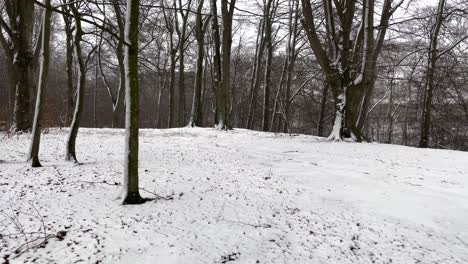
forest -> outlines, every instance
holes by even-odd
[[[349,263],[375,263],[414,263],[432,261],[448,263],[468,262],[467,242],[462,219],[468,216],[466,152],[468,148],[468,1],[462,0],[31,0],[0,0],[0,210],[0,247],[7,249],[2,263],[39,260],[43,263],[128,263],[136,256],[144,263],[229,263]],[[130,242],[142,239],[134,234],[150,228],[161,214],[177,215],[175,222],[158,223],[162,231],[150,231],[178,242],[161,245],[163,239],[146,239],[142,248],[164,248],[163,253],[135,253]],[[83,211],[93,209],[93,199],[109,200],[103,195],[116,194],[115,186],[121,189],[118,205],[139,204],[143,209],[99,205],[100,211],[91,217]],[[118,219],[122,229],[137,226],[117,252],[111,239],[120,242],[120,233],[108,229],[113,220]],[[72,255],[39,251],[50,242]],[[236,243],[249,230],[263,230],[253,238]],[[399,235],[407,248],[400,254],[393,244]],[[221,233],[197,220],[190,220],[192,216],[217,224]],[[96,253],[87,252],[80,244],[95,243]],[[78,240],[68,237],[70,232],[81,232]],[[441,200],[436,199],[437,190],[446,190]],[[361,219],[367,219],[372,227],[361,227]],[[77,208],[74,201],[85,201],[84,209]],[[84,217],[81,224],[72,219],[75,214]],[[374,235],[382,239],[382,246],[373,243]],[[300,231],[308,227],[312,241]],[[374,212],[384,215],[376,220],[369,218]],[[200,238],[208,247],[196,249]],[[143,215],[139,222],[126,214]],[[318,242],[316,232],[327,238]],[[310,221],[323,225],[315,230]],[[207,208],[202,205],[204,199],[211,202]],[[266,222],[264,212],[274,217]],[[47,198],[47,187],[55,194]],[[326,201],[323,209],[316,199]],[[444,209],[443,199],[452,206]],[[230,234],[225,242],[220,234]],[[62,239],[72,239],[63,247]],[[190,226],[190,232],[177,227]],[[330,218],[326,222],[318,212]],[[57,216],[63,208],[65,217]],[[187,231],[196,238],[185,237]]]
[[[299,0],[226,2],[173,0],[169,1],[139,1],[138,40],[139,126],[143,128],[168,128],[189,126],[252,129],[264,131],[311,134],[340,140],[344,137],[356,140],[424,147],[467,150],[468,111],[466,78],[467,40],[467,3],[463,1],[371,1],[365,5],[347,1],[330,1],[328,5]],[[51,1],[50,16],[45,23],[45,3],[38,1],[4,1],[2,5],[1,31],[0,122],[3,130],[31,131],[40,82],[47,87],[40,104],[44,111],[41,123],[48,127],[69,127],[78,108],[77,126],[124,128],[125,98],[125,69],[124,65],[126,6],[123,1]],[[40,76],[40,67],[47,67],[45,78]],[[23,24],[17,22],[17,16],[26,19]]]

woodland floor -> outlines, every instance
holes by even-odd
[[[173,200],[157,199],[137,206],[121,206],[116,198],[120,191],[124,139],[122,130],[104,129],[81,129],[78,136],[77,155],[82,164],[77,165],[63,161],[66,130],[52,129],[43,138],[41,151],[43,167],[32,169],[24,162],[29,144],[29,135],[8,137],[0,133],[0,262],[23,263],[253,263],[468,263],[468,153],[452,151],[421,149],[381,144],[333,143],[312,136],[265,133],[238,129],[227,132],[204,129],[140,130],[140,178],[143,197],[154,198],[156,194]],[[39,247],[46,235],[47,243]]]

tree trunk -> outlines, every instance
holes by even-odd
[[[180,14],[182,18],[182,27],[180,30],[177,26],[177,32],[179,36],[179,84],[179,101],[178,122],[178,126],[181,127],[185,125],[185,121],[187,116],[186,111],[185,86],[185,66],[184,64],[186,40],[186,34],[188,22],[189,13],[191,5],[192,0],[187,0],[186,7],[187,11],[184,12],[184,9],[181,0],[179,0],[179,8]]]
[[[212,28],[213,50],[213,75],[212,73],[213,79],[213,88],[215,95],[215,118],[214,122],[216,127],[219,117],[220,98],[219,94],[221,90],[221,51],[220,53],[221,45],[218,17],[217,10],[217,0],[211,0]]]
[[[206,26],[210,23],[206,20],[203,24],[202,14],[201,13],[203,8],[204,0],[198,0],[197,12],[195,24],[195,35],[197,43],[197,55],[196,70],[194,91],[193,96],[191,116],[190,118],[189,125],[191,127],[197,126],[201,127],[202,125],[203,114],[202,107],[202,97],[203,75],[204,67],[203,63],[205,58],[204,51],[204,34],[206,30]]]
[[[126,92],[125,145],[124,172],[123,187],[122,204],[140,204],[146,201],[140,196],[139,191],[138,161],[139,141],[139,100],[138,65],[138,30],[139,8],[139,0],[127,0],[127,10],[125,32],[125,41],[127,44],[125,47],[125,67],[126,79],[125,86]]]
[[[74,101],[74,95],[73,72],[73,35],[72,22],[72,18],[66,14],[70,14],[70,11],[68,5],[63,5],[62,8],[63,13],[62,15],[64,22],[65,31],[66,39],[66,74],[67,76],[66,105],[65,126],[70,126],[73,117]]]
[[[175,125],[175,77],[176,57],[176,51],[175,49],[171,49],[171,53],[170,58],[171,61],[170,72],[169,95],[169,111],[168,124],[168,128],[173,128]]]
[[[273,56],[272,33],[272,15],[273,17],[275,7],[272,4],[273,0],[268,0],[267,5],[265,8],[265,44],[267,51],[267,56],[265,69],[264,88],[263,112],[262,127],[262,131],[268,131],[269,127],[270,115],[270,98],[271,82],[272,62]]]
[[[71,161],[78,163],[76,156],[76,151],[75,149],[77,136],[80,125],[83,108],[84,93],[86,77],[86,67],[82,52],[81,44],[83,33],[84,35],[81,25],[81,15],[72,0],[69,0],[70,7],[72,11],[74,17],[75,23],[74,46],[75,59],[78,63],[78,67],[76,92],[75,107],[70,129],[66,145],[66,160]]]
[[[41,129],[43,106],[45,97],[46,87],[48,72],[50,54],[49,43],[50,39],[51,23],[51,5],[50,0],[44,0],[44,5],[48,8],[45,8],[43,16],[42,27],[42,32],[41,53],[39,58],[40,64],[38,84],[34,118],[33,126],[32,131],[32,137],[28,160],[31,164],[32,167],[41,167],[41,164],[39,160],[39,153],[40,143]]]
[[[254,127],[255,116],[257,100],[258,90],[260,86],[260,75],[262,71],[263,61],[263,57],[265,45],[265,39],[264,35],[265,27],[265,19],[262,19],[259,24],[255,55],[255,58],[252,71],[252,75],[250,93],[250,100],[247,121],[246,127],[249,129],[253,129]]]
[[[327,83],[324,83],[324,86],[322,91],[322,95],[321,99],[320,104],[319,118],[317,122],[317,135],[320,136],[325,136],[324,133],[324,122],[326,110],[327,101],[329,88]]]
[[[375,0],[365,0],[361,3],[354,1],[344,1],[344,6],[336,7],[331,0],[324,0],[322,7],[324,9],[328,48],[324,48],[318,35],[310,0],[302,0],[304,20],[302,20],[307,38],[319,65],[323,71],[330,89],[332,89],[336,106],[335,122],[329,139],[340,141],[344,137],[351,137],[357,141],[361,140],[367,114],[368,107],[371,101],[376,77],[376,65],[384,41],[390,18],[403,1],[398,1],[394,7],[392,0],[384,0],[378,27],[374,26],[374,13]],[[358,30],[352,34],[354,20],[358,17],[355,13],[357,3],[361,4],[362,8],[360,26]],[[341,23],[334,23],[337,16]],[[377,35],[373,32],[377,28]],[[352,38],[353,34],[357,37]]]
[[[445,5],[445,0],[439,0],[436,22],[435,21],[434,29],[431,33],[431,37],[429,51],[426,74],[425,87],[423,101],[421,122],[420,137],[419,147],[423,148],[427,148],[429,145],[429,136],[430,132],[431,120],[432,103],[435,87],[434,83],[434,79],[436,64],[438,57],[438,39],[440,31],[444,18],[443,14]]]
[[[17,132],[30,130],[32,126],[32,112],[33,104],[32,100],[34,96],[34,85],[35,59],[32,40],[34,25],[34,1],[26,0],[7,0],[8,2],[5,6],[6,12],[9,18],[11,32],[16,32],[12,37],[11,41],[13,54],[10,58],[13,66],[13,77],[11,81],[14,83],[15,91],[15,97],[14,112],[12,130]]]
[[[218,103],[217,112],[216,129],[223,130],[230,129],[231,127],[230,119],[229,114],[230,104],[228,96],[230,92],[231,86],[231,74],[230,70],[231,58],[232,34],[232,22],[234,9],[236,0],[231,0],[229,4],[227,0],[221,0],[222,21],[223,25],[222,32],[222,72],[221,83],[219,87],[217,103]]]

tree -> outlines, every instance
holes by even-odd
[[[34,1],[28,0],[5,0],[5,8],[9,23],[7,23],[0,14],[0,42],[7,56],[11,71],[11,80],[15,89],[15,101],[12,131],[27,131],[31,129],[32,125],[32,110],[33,106],[32,99],[34,96],[34,82],[35,66],[37,59],[37,54],[40,45],[38,45],[34,51],[33,41],[34,23],[35,22]]]
[[[217,92],[217,113],[216,128],[220,130],[227,129],[231,127],[229,115],[230,104],[228,97],[231,87],[231,74],[230,70],[231,58],[232,34],[232,25],[234,9],[235,9],[236,0],[231,0],[230,3],[226,0],[222,0],[221,5],[222,21],[223,25],[222,30],[222,56],[221,73],[222,73],[220,85]],[[212,0],[212,4],[216,2],[216,0]],[[216,8],[215,4],[212,9]]]
[[[202,12],[203,8],[204,0],[198,0],[197,9],[196,19],[195,24],[195,36],[197,44],[197,53],[196,72],[191,114],[189,125],[191,127],[198,126],[202,126],[203,119],[202,94],[203,78],[205,53],[204,40],[205,33],[209,24],[209,17],[203,21],[203,17]]]
[[[363,129],[369,104],[371,100],[377,74],[376,69],[377,62],[391,17],[396,10],[403,2],[402,0],[394,5],[392,0],[384,0],[379,26],[374,27],[375,6],[375,0],[363,0],[361,7],[361,20],[355,24],[356,12],[359,2],[342,0],[337,1],[325,0],[322,8],[325,19],[324,25],[327,38],[327,48],[322,44],[315,21],[311,0],[302,0],[303,13],[304,17],[302,21],[310,46],[322,70],[326,80],[326,85],[330,87],[334,95],[336,112],[334,126],[328,140],[342,140],[343,136],[351,137],[360,142],[363,138]],[[357,32],[352,32],[356,25],[359,25]],[[379,29],[376,35],[374,28]]]
[[[39,160],[39,152],[41,131],[42,125],[41,126],[43,112],[43,108],[47,83],[48,70],[49,66],[50,52],[49,44],[50,40],[51,24],[51,0],[44,0],[44,4],[46,7],[44,10],[42,25],[42,33],[40,53],[39,59],[40,65],[36,99],[34,118],[32,132],[31,146],[30,149],[28,159],[32,167],[41,167],[41,164]]]
[[[146,201],[140,196],[139,191],[138,161],[139,141],[139,90],[138,67],[138,35],[139,13],[139,0],[127,0],[126,20],[125,31],[125,39],[126,45],[124,50],[125,54],[124,57],[125,73],[126,105],[125,128],[125,148],[123,189],[122,204],[140,204]]]
[[[70,8],[66,2],[68,0],[62,0],[62,16],[64,23],[64,28],[66,39],[65,41],[66,45],[66,64],[67,84],[66,101],[66,105],[65,126],[70,126],[73,118],[74,102],[74,94],[73,65],[73,50],[74,52],[73,43],[73,29],[72,25],[73,19],[70,15],[71,11]]]
[[[265,21],[265,44],[267,51],[267,56],[265,69],[264,84],[264,95],[263,108],[262,131],[268,131],[270,127],[269,123],[270,121],[270,101],[271,79],[273,54],[272,25],[273,27],[273,18],[276,12],[276,3],[272,0],[267,0],[264,13]]]
[[[257,39],[256,44],[254,60],[252,67],[252,72],[250,90],[250,100],[247,121],[246,127],[249,129],[254,129],[254,123],[256,107],[257,98],[258,92],[260,85],[260,76],[262,71],[263,63],[263,58],[265,46],[265,39],[264,35],[265,29],[265,21],[266,20],[262,19],[259,24],[257,35]]]
[[[176,122],[175,101],[175,76],[177,57],[176,59],[177,52],[177,48],[179,44],[174,39],[175,28],[177,24],[177,11],[175,3],[176,0],[174,0],[172,11],[170,7],[163,7],[163,11],[164,19],[166,24],[166,28],[169,40],[170,60],[170,71],[169,94],[169,104],[168,123],[167,127],[170,128],[174,127]],[[161,1],[165,6],[165,0]]]
[[[184,62],[187,38],[187,34],[188,20],[190,10],[192,2],[192,0],[187,0],[185,7],[186,11],[184,13],[184,8],[182,4],[182,0],[178,0],[179,2],[179,12],[182,19],[182,23],[180,29],[178,25],[176,27],[176,31],[179,39],[178,43],[179,53],[179,80],[178,84],[179,88],[179,98],[178,121],[178,126],[184,126],[186,121],[186,114],[185,103],[186,105],[185,96],[185,67]],[[178,22],[178,20],[175,21]]]
[[[112,104],[112,128],[120,128],[124,127],[124,112],[125,82],[124,57],[124,42],[123,44],[125,22],[122,16],[122,12],[120,4],[120,0],[113,0],[111,2],[115,16],[115,20],[117,23],[118,35],[111,38],[116,42],[115,53],[117,59],[118,69],[119,83],[117,88],[112,88],[111,84],[108,81],[104,72],[102,64],[102,51],[104,30],[102,30],[98,50],[98,63],[101,77],[110,97]],[[103,9],[104,13],[105,9]]]
[[[430,33],[430,42],[428,54],[427,65],[427,70],[425,80],[423,100],[422,113],[420,134],[420,138],[419,147],[423,148],[427,148],[429,144],[429,132],[431,121],[431,115],[432,101],[435,87],[434,80],[436,68],[436,63],[439,56],[438,45],[438,40],[440,32],[441,27],[444,20],[444,14],[445,0],[439,0],[435,24],[434,24],[433,28]]]
[[[73,43],[75,59],[78,67],[77,76],[76,95],[74,112],[66,144],[66,150],[65,159],[77,163],[76,152],[75,148],[76,144],[76,140],[81,121],[81,117],[83,110],[84,92],[86,80],[86,65],[92,52],[90,52],[88,56],[88,60],[84,59],[82,49],[82,38],[84,34],[82,27],[82,16],[79,10],[78,10],[80,2],[74,2],[73,0],[69,0],[68,4],[70,7],[75,22],[74,37]]]

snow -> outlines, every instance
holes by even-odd
[[[468,161],[468,153],[442,150],[420,149],[392,145],[344,142],[336,143],[312,136],[265,133],[239,129],[227,132],[204,128],[184,128],[163,130],[140,130],[140,178],[143,197],[154,198],[150,192],[163,196],[172,196],[173,200],[156,199],[142,205],[122,206],[116,198],[121,190],[122,168],[124,145],[124,130],[106,129],[81,129],[77,139],[77,157],[81,165],[62,161],[66,130],[52,129],[42,137],[41,153],[43,168],[30,168],[25,162],[30,135],[0,136],[0,262],[5,254],[10,263],[313,263],[468,263]],[[25,242],[25,236],[30,240],[43,235],[42,221],[51,237],[45,246],[31,249],[18,256],[12,252]],[[25,233],[20,235],[8,215],[19,221]],[[60,231],[68,231],[62,241],[54,236]]]

